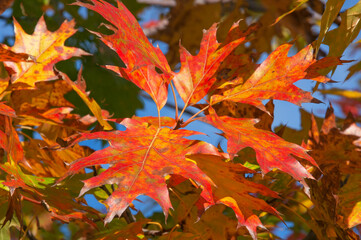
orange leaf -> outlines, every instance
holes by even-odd
[[[35,57],[25,53],[17,53],[7,49],[7,46],[5,45],[0,44],[0,61],[4,61],[21,62],[36,62],[36,61]]]
[[[94,99],[91,99],[86,91],[86,84],[84,80],[81,76],[82,72],[81,68],[78,74],[78,78],[76,82],[74,82],[65,74],[61,72],[57,71],[56,70],[57,75],[72,87],[75,92],[79,95],[86,104],[102,126],[104,127],[104,130],[109,130],[113,129],[111,125],[104,119],[102,112],[102,110],[98,104]]]
[[[73,142],[73,144],[84,140],[93,139],[103,139],[108,141],[110,146],[102,150],[97,151],[88,157],[82,158],[72,163],[70,167],[67,175],[71,175],[76,173],[86,167],[103,164],[109,164],[111,165],[107,170],[92,178],[84,181],[84,185],[80,194],[81,195],[93,188],[106,184],[111,184],[115,183],[119,186],[105,202],[109,207],[109,211],[104,222],[109,223],[116,215],[120,216],[133,200],[141,194],[148,195],[157,201],[163,209],[166,217],[168,213],[168,209],[172,207],[169,199],[167,186],[165,177],[171,174],[178,174],[187,178],[191,178],[203,185],[205,189],[202,196],[208,201],[212,202],[211,191],[211,187],[212,181],[191,161],[184,159],[188,149],[194,142],[194,141],[183,138],[198,133],[193,131],[185,130],[174,130],[167,128],[160,128],[156,125],[152,125],[147,122],[147,117],[135,119],[126,119],[121,122],[127,129],[123,131],[85,133]],[[168,117],[164,119],[168,123]]]
[[[10,117],[16,117],[16,114],[14,110],[13,109],[6,105],[2,102],[0,102],[0,114],[3,115]]]
[[[4,62],[5,66],[10,68],[15,72],[11,77],[12,84],[17,84],[15,88],[23,89],[30,88],[34,88],[36,82],[52,80],[57,79],[53,72],[53,67],[57,62],[68,59],[74,56],[87,55],[89,54],[78,48],[64,46],[64,42],[77,31],[74,27],[76,22],[73,20],[69,22],[65,21],[56,32],[51,32],[47,30],[44,17],[41,17],[38,22],[32,35],[28,35],[21,27],[19,23],[15,20],[14,21],[15,35],[16,37],[14,46],[9,49],[15,52],[24,52],[35,57],[37,62],[21,62],[17,63],[11,62]]]
[[[253,74],[244,84],[225,91],[220,95],[214,95],[211,99],[212,105],[224,100],[228,100],[250,104],[255,106],[265,111],[262,100],[275,99],[288,101],[297,105],[301,105],[301,103],[310,102],[313,98],[310,93],[302,90],[294,85],[295,82],[302,79],[310,79],[324,83],[331,80],[321,75],[318,70],[326,69],[330,67],[342,64],[344,62],[335,57],[324,58],[320,61],[316,61],[313,56],[313,49],[310,44],[292,57],[286,56],[293,44],[284,44],[279,47],[273,52],[268,57],[256,70]]]
[[[97,12],[114,25],[104,25],[110,30],[114,31],[114,35],[105,35],[93,32],[100,37],[103,42],[117,53],[127,67],[123,68],[112,66],[107,66],[107,68],[114,71],[134,83],[143,90],[150,94],[159,109],[163,107],[167,99],[168,83],[172,73],[165,57],[159,48],[153,47],[143,32],[136,19],[122,3],[118,1],[118,8],[102,0],[91,0],[91,4],[79,2],[74,3],[75,5],[82,6]],[[156,69],[158,69],[163,73],[157,73]]]
[[[228,141],[227,146],[228,144],[227,150],[231,157],[232,158],[241,150],[246,147],[251,147],[255,150],[258,163],[264,174],[268,173],[271,169],[277,168],[289,174],[297,180],[303,181],[304,178],[313,178],[312,175],[292,156],[296,156],[307,160],[317,167],[317,165],[313,158],[307,154],[305,149],[300,146],[293,143],[289,143],[273,133],[262,129],[255,128],[254,125],[258,122],[257,119],[251,119],[233,118],[225,116],[219,117],[215,114],[214,110],[210,109],[210,115],[207,115],[205,121],[213,125],[222,131],[224,136]]]
[[[189,158],[197,162],[197,164],[201,170],[205,172],[214,182],[216,186],[212,187],[216,203],[221,203],[233,209],[238,219],[238,226],[246,226],[253,238],[256,239],[256,230],[257,226],[264,227],[256,214],[259,211],[266,211],[280,218],[280,217],[277,211],[263,200],[253,196],[249,193],[260,194],[274,198],[278,198],[277,194],[261,184],[259,184],[246,179],[245,174],[256,174],[256,172],[243,166],[244,165],[224,162],[221,157],[202,154],[188,156]]]
[[[21,162],[25,164],[27,164],[25,159],[24,158],[24,152],[18,135],[16,130],[12,125],[12,123],[11,118],[7,117],[3,117],[5,118],[0,121],[1,126],[0,131],[0,147],[4,149],[5,153],[5,155],[8,159],[9,163],[10,162],[14,161],[16,163],[20,163]]]
[[[217,24],[213,24],[209,30],[204,32],[199,52],[197,56],[193,56],[184,48],[180,45],[181,70],[175,74],[174,83],[178,91],[186,106],[197,103],[199,101],[206,95],[216,80],[213,76],[224,59],[241,43],[245,40],[248,33],[238,34],[237,39],[233,40],[234,33],[238,28],[238,23],[233,25],[228,34],[226,44],[219,44],[216,37],[217,28]]]

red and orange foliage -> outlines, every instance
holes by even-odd
[[[272,132],[273,108],[265,105],[265,101],[282,100],[298,105],[317,101],[310,93],[295,86],[296,80],[307,79],[322,83],[331,81],[325,75],[332,69],[347,62],[333,55],[318,59],[315,53],[321,43],[310,44],[289,57],[293,43],[284,43],[277,48],[258,66],[249,54],[239,52],[245,44],[257,36],[263,27],[258,23],[245,27],[243,22],[234,23],[221,42],[217,40],[217,23],[204,31],[198,53],[194,56],[180,44],[180,71],[173,71],[161,50],[151,44],[134,17],[120,1],[115,6],[103,0],[91,0],[86,2],[78,1],[73,3],[98,13],[109,22],[103,25],[113,33],[109,35],[92,32],[119,56],[125,66],[103,66],[144,90],[155,103],[159,116],[113,119],[89,94],[80,68],[76,82],[54,67],[58,61],[90,54],[78,48],[64,46],[64,42],[76,32],[74,20],[64,22],[56,32],[48,31],[43,16],[38,22],[33,34],[28,35],[14,19],[16,41],[13,47],[0,44],[0,58],[6,70],[6,76],[1,78],[0,129],[1,164],[0,201],[6,208],[3,223],[5,227],[16,216],[21,227],[25,221],[29,225],[19,231],[26,236],[37,234],[31,225],[32,220],[24,220],[23,206],[32,206],[33,217],[40,221],[39,228],[45,228],[51,219],[67,223],[76,221],[83,237],[106,239],[140,239],[144,237],[162,239],[233,239],[237,236],[249,235],[256,240],[258,232],[268,234],[264,229],[275,227],[275,223],[283,220],[284,211],[295,212],[319,239],[357,239],[356,234],[350,229],[361,224],[360,161],[360,129],[350,116],[342,129],[337,128],[331,107],[320,130],[313,115],[308,139],[301,146],[282,138],[284,131]],[[154,221],[138,215],[136,219],[129,210],[134,207],[133,202],[139,195],[146,195],[154,199],[161,207],[170,227],[151,232]],[[191,140],[197,135],[207,133],[185,129],[188,124],[198,121],[204,122],[218,129],[227,141],[226,150],[199,140]],[[63,96],[74,89],[94,116],[82,116],[72,113],[74,106]],[[168,102],[168,90],[174,94],[178,93],[184,104],[180,112],[176,101],[175,118],[161,116],[161,110]],[[87,193],[93,194],[108,208],[105,215],[89,207],[82,196]],[[78,144],[84,140],[104,139],[110,145],[97,151]],[[182,117],[187,109],[192,106],[200,107],[200,111],[184,121]],[[30,130],[39,135],[36,139],[24,130]],[[108,231],[99,222],[112,225]],[[126,130],[115,130],[119,122]],[[296,10],[298,5],[275,22]],[[321,33],[329,27],[323,23]],[[208,104],[198,104],[205,99]],[[299,210],[302,204],[307,210]]]

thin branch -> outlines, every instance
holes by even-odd
[[[37,240],[37,238],[28,230],[28,226],[27,226],[24,224],[23,223],[22,230],[26,233],[26,237],[30,240]],[[25,235],[22,237],[23,238]]]

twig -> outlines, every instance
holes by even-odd
[[[24,225],[23,224],[22,228],[29,240],[37,240],[37,238],[28,230],[28,226]]]

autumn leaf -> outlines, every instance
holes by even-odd
[[[252,74],[258,66],[258,64],[254,63],[251,57],[247,54],[236,54],[235,50],[227,56],[218,68],[218,69],[214,76],[216,80],[214,84],[210,90],[212,92],[218,88],[222,89],[226,87],[236,86],[245,82]]]
[[[61,177],[66,173],[68,169],[67,165],[76,160],[85,157],[89,155],[93,152],[90,148],[83,146],[76,145],[71,148],[63,149],[55,151],[50,149],[50,146],[56,145],[56,143],[48,139],[42,140],[34,139],[30,139],[26,142],[24,142],[24,150],[26,159],[31,167],[24,168],[30,172],[37,176],[48,177]]]
[[[246,147],[252,147],[256,153],[257,160],[263,173],[265,174],[275,168],[279,169],[289,174],[297,180],[303,181],[304,178],[313,178],[311,174],[302,166],[294,156],[308,160],[311,163],[316,166],[317,165],[313,158],[307,154],[305,149],[295,144],[287,142],[272,132],[256,128],[254,126],[258,121],[255,119],[232,118],[227,116],[219,117],[215,114],[214,110],[210,109],[210,115],[207,115],[204,121],[211,124],[219,129],[223,132],[223,136],[228,140],[227,145],[227,151],[232,159],[241,150]]]
[[[80,199],[76,199],[72,196],[72,192],[76,189],[73,183],[67,182],[67,186],[47,186],[39,190],[44,196],[42,199],[43,204],[48,212],[49,212],[52,219],[62,221],[63,223],[76,222],[84,222],[88,224],[96,229],[96,225],[92,219],[100,218],[98,211],[91,207],[87,205],[85,201]],[[60,195],[63,198],[59,198]],[[71,190],[68,188],[71,187]],[[79,181],[79,179],[76,180]]]
[[[36,61],[35,57],[25,53],[17,53],[10,50],[5,47],[1,44],[0,45],[0,61],[4,61],[21,62],[36,62]]]
[[[210,102],[214,104],[224,100],[228,100],[250,104],[255,106],[265,111],[262,100],[275,99],[288,101],[297,105],[301,105],[301,103],[309,102],[313,100],[312,95],[308,92],[302,90],[294,85],[295,82],[302,79],[310,79],[319,82],[324,83],[330,80],[319,73],[320,70],[339,65],[344,62],[335,57],[325,58],[317,62],[313,56],[313,49],[310,44],[292,57],[288,57],[287,55],[293,44],[284,44],[279,47],[267,57],[267,59],[261,64],[247,81],[243,84],[224,91],[221,95],[213,95]]]
[[[184,226],[184,232],[190,232],[195,235],[193,239],[209,239],[226,240],[237,235],[237,221],[223,214],[225,210],[225,206],[220,204],[216,204],[216,205],[209,207],[197,222],[190,223]],[[173,235],[169,234],[170,235],[173,237]],[[218,223],[222,222],[222,224]]]
[[[316,119],[312,115],[311,122],[311,128],[309,132],[309,138],[305,147],[311,150],[310,154],[318,164],[321,171],[314,169],[313,174],[318,181],[312,180],[307,181],[310,188],[310,196],[314,206],[310,212],[313,219],[312,224],[318,237],[323,236],[325,231],[329,226],[333,226],[338,236],[352,235],[354,233],[349,229],[360,223],[359,208],[361,200],[359,192],[360,173],[361,167],[360,159],[361,155],[357,143],[358,139],[356,125],[351,118],[346,119],[344,125],[344,131],[341,131],[336,125],[336,119],[332,106],[327,109],[325,118],[320,129],[317,125]],[[334,225],[335,219],[337,219],[338,224]],[[327,235],[332,236],[332,232]]]
[[[12,118],[16,117],[16,114],[14,110],[13,109],[2,102],[0,102],[0,114],[3,115],[10,117],[14,117]]]
[[[104,127],[104,130],[109,130],[113,129],[109,123],[104,119],[102,110],[96,101],[88,96],[90,94],[86,92],[86,84],[83,78],[82,77],[82,68],[78,73],[78,78],[76,82],[74,82],[65,74],[56,70],[55,72],[60,79],[62,79],[72,87],[75,92],[79,95],[86,104],[102,126]]]
[[[193,224],[204,212],[207,205],[207,201],[205,201],[203,197],[200,196],[203,188],[198,187],[196,183],[179,175],[173,174],[167,182],[168,187],[170,190],[170,198],[174,209],[170,214],[172,218],[171,222],[175,224],[184,222]]]
[[[167,88],[169,79],[172,75],[172,72],[165,57],[159,48],[152,45],[144,34],[140,26],[135,18],[124,5],[124,4],[118,1],[118,6],[117,8],[103,0],[91,0],[91,4],[80,2],[75,2],[74,5],[82,6],[97,12],[114,25],[105,24],[106,27],[115,33],[112,35],[104,35],[100,33],[96,33],[104,43],[116,52],[125,64],[126,68],[111,66],[107,66],[107,68],[114,71],[134,83],[140,88],[148,93],[156,103],[159,110],[163,107],[167,99]],[[157,73],[158,68],[163,73]]]
[[[62,107],[74,107],[74,105],[65,99],[64,95],[71,91],[73,89],[66,82],[61,80],[56,80],[58,81],[40,82],[35,85],[36,89],[19,90],[15,90],[11,92],[11,100],[13,104],[14,108],[19,115],[35,115],[35,113],[41,113],[53,108]]]
[[[242,34],[238,34],[237,39],[232,39],[233,35],[232,35],[238,28],[238,24],[233,25],[228,34],[225,44],[218,43],[216,35],[217,29],[217,24],[213,24],[209,30],[204,32],[199,52],[196,56],[192,56],[185,48],[180,45],[181,70],[176,74],[173,80],[177,90],[186,106],[194,104],[201,100],[208,92],[216,80],[213,76],[222,62],[238,45],[246,40],[246,36],[251,33],[247,31]]]
[[[343,224],[348,228],[352,228],[360,224],[361,224],[361,213],[360,215],[361,209],[361,183],[360,185],[361,179],[361,175],[359,171],[358,174],[351,175],[345,185],[341,189],[339,196],[339,209],[340,213],[343,217]]]
[[[6,182],[3,182],[2,184],[9,187],[16,188],[21,188],[29,190],[36,193],[36,194],[41,195],[41,193],[36,189],[41,189],[45,188],[46,185],[54,183],[54,178],[38,177],[33,175],[27,174],[23,172],[19,165],[12,161],[13,162],[7,162],[3,164],[0,165],[0,169],[1,169],[7,173],[12,179]]]
[[[357,174],[361,169],[361,164],[360,160],[361,154],[357,147],[354,143],[359,137],[352,134],[347,134],[347,131],[343,132],[336,127],[336,119],[332,107],[327,110],[325,119],[320,130],[318,128],[314,116],[311,120],[312,126],[309,133],[309,138],[305,147],[311,151],[310,154],[315,160],[325,175],[330,170],[337,169],[337,172],[341,174]]]
[[[324,13],[322,15],[320,26],[320,32],[317,40],[316,43],[315,50],[316,48],[316,54],[318,53],[319,49],[320,46],[327,32],[331,26],[338,15],[345,1],[346,0],[330,0],[326,2]]]
[[[11,51],[29,54],[36,58],[36,62],[4,62],[5,66],[11,68],[14,73],[11,76],[11,83],[16,84],[16,88],[23,89],[34,88],[36,82],[54,80],[57,78],[53,72],[53,67],[57,62],[68,59],[75,56],[88,55],[86,52],[78,48],[64,46],[64,42],[77,31],[74,27],[76,22],[73,20],[69,22],[65,21],[56,32],[51,32],[47,30],[44,17],[41,17],[38,22],[32,35],[28,35],[22,28],[18,22],[14,19],[15,37],[16,35],[14,47],[9,48]]]
[[[221,203],[233,209],[238,220],[238,227],[243,226],[247,228],[254,239],[256,239],[256,227],[264,227],[257,215],[255,213],[258,211],[263,211],[268,212],[280,218],[280,217],[277,211],[263,200],[250,194],[258,194],[275,198],[279,198],[277,194],[266,187],[248,180],[245,176],[247,174],[256,174],[256,172],[247,168],[240,164],[227,163],[223,161],[221,157],[212,155],[199,154],[189,156],[189,158],[197,162],[197,164],[214,182],[213,191],[216,203]]]
[[[53,81],[39,82],[35,84],[35,89],[31,89],[13,90],[11,93],[11,101],[19,117],[18,119],[22,125],[37,126],[45,122],[55,124],[63,124],[63,119],[70,116],[74,105],[65,99],[64,94],[68,93],[72,88],[68,84],[61,80]]]
[[[178,174],[187,178],[191,178],[201,184],[205,189],[202,196],[208,201],[212,202],[211,191],[211,187],[212,181],[191,161],[187,161],[185,158],[187,151],[194,141],[183,138],[198,133],[193,131],[185,130],[173,130],[167,127],[163,128],[149,124],[146,117],[138,119],[126,119],[121,122],[127,129],[123,131],[84,133],[72,143],[73,144],[84,140],[95,139],[103,139],[108,141],[110,146],[102,150],[97,151],[89,156],[78,160],[72,163],[67,174],[72,175],[78,172],[83,168],[102,164],[110,164],[109,168],[95,177],[84,181],[84,186],[79,194],[81,195],[93,188],[106,184],[111,184],[115,183],[119,186],[105,202],[110,207],[104,222],[109,223],[116,215],[120,216],[132,201],[141,194],[148,195],[157,201],[163,209],[166,217],[168,213],[168,209],[172,207],[169,199],[167,186],[164,178],[170,174]]]
[[[257,122],[256,127],[262,129],[271,131],[272,128],[272,124],[274,120],[274,110],[275,106],[272,100],[265,105],[267,112],[265,112],[251,105],[229,101],[223,101],[217,104],[213,105],[210,111],[215,111],[218,116],[228,116],[234,118],[255,118],[260,120]],[[196,106],[200,109],[205,109],[204,112],[207,116],[209,113],[209,109],[206,109],[209,104],[198,104],[194,106]]]
[[[361,24],[359,20],[361,15],[361,2],[357,2],[357,4],[350,8],[340,14],[341,18],[341,23],[339,27],[332,30],[327,33],[323,42],[325,44],[329,46],[329,52],[328,56],[341,56],[349,45],[358,35],[361,29]],[[344,1],[340,1],[339,5]]]
[[[139,219],[138,221],[125,226],[121,224],[114,225],[109,229],[108,225],[107,228],[102,232],[98,232],[96,235],[96,239],[103,240],[122,239],[137,240],[142,238],[143,232],[142,226],[150,221],[150,219]]]
[[[280,21],[285,17],[295,11],[308,1],[309,0],[299,0],[295,3],[298,5],[292,7],[292,9],[278,17],[275,21],[271,26],[276,24]]]
[[[68,190],[62,189],[57,187],[51,186],[54,182],[54,178],[50,177],[40,177],[25,173],[20,167],[13,162],[8,162],[4,164],[0,164],[0,169],[6,172],[8,175],[9,180],[7,181],[0,182],[0,184],[9,188],[11,195],[15,192],[20,196],[22,200],[26,200],[39,205],[43,205],[45,208],[50,214],[52,218],[64,222],[69,223],[70,220],[79,220],[84,221],[93,226],[96,224],[88,218],[87,215],[98,215],[97,211],[74,200]],[[16,207],[21,207],[21,202],[18,202]],[[58,197],[62,195],[62,199]]]
[[[18,135],[16,129],[12,126],[12,122],[11,118],[7,117],[4,117],[4,118],[0,120],[1,125],[0,132],[0,148],[4,149],[4,157],[5,157],[10,161],[16,161],[14,162],[19,163],[21,162],[26,164],[26,161],[24,157],[24,152]]]
[[[10,77],[7,70],[6,69],[3,62],[0,62],[0,95],[0,99],[2,99],[6,90],[8,87],[10,81]]]

